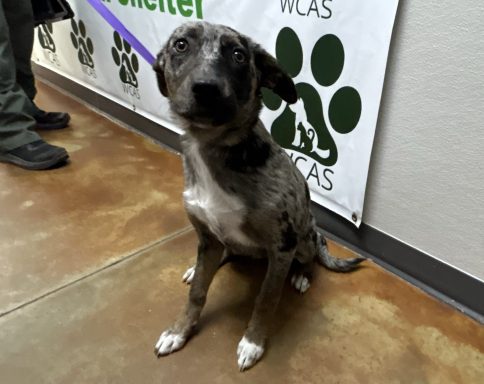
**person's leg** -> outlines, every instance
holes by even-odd
[[[22,87],[30,100],[33,100],[36,94],[35,81],[31,66],[31,59],[34,37],[34,21],[31,0],[2,0],[4,7],[6,19],[10,29],[10,39],[15,59],[17,83]]]
[[[16,82],[16,77],[15,62],[13,52],[10,41],[10,35],[5,16],[3,4],[6,0],[0,0],[0,152],[5,152],[26,144],[39,140],[40,136],[32,130],[35,126],[36,122],[29,113],[31,108],[31,102],[21,87]]]
[[[32,130],[38,124],[31,114],[32,102],[16,81],[16,69],[14,55],[10,39],[10,34],[6,18],[4,5],[7,0],[0,0],[0,162],[5,162],[17,165],[27,169],[46,169],[64,162],[69,157],[65,149],[51,145],[42,140],[38,134]]]
[[[46,112],[38,108],[34,102],[34,98],[36,94],[35,79],[32,71],[31,62],[31,58],[34,36],[34,19],[31,0],[3,0],[5,15],[10,31],[10,39],[15,59],[16,71],[16,81],[24,91],[31,102],[28,105],[28,112],[36,121],[36,128],[48,130],[65,128],[68,125],[70,118],[69,114],[62,112]]]

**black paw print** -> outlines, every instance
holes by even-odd
[[[323,112],[323,105],[319,93],[311,84],[300,82],[295,85],[303,108],[299,108],[295,113],[295,108],[286,105],[280,116],[275,119],[271,127],[271,133],[276,141],[285,148],[303,153],[325,166],[332,166],[337,162],[338,154],[335,142],[328,128]],[[311,55],[311,70],[313,77],[318,84],[324,87],[329,87],[335,84],[339,78],[344,68],[345,58],[344,48],[339,38],[331,33],[321,37],[313,47]],[[362,105],[360,96],[357,90],[347,85],[336,90],[329,103],[328,113],[329,121],[333,130],[341,134],[347,134],[355,129],[361,117]],[[302,69],[304,57],[302,46],[296,33],[290,28],[286,27],[279,32],[276,42],[276,56],[279,63],[293,78],[297,77]],[[276,110],[282,105],[282,99],[270,91],[263,89],[264,103],[270,110]]]
[[[131,53],[132,48],[130,44],[126,40],[122,39],[118,32],[114,32],[114,41],[115,45],[112,49],[112,56],[114,61],[116,65],[120,67],[119,74],[121,81],[124,83],[131,85],[136,88],[138,87],[138,81],[136,75],[139,69],[139,64],[138,59],[135,53]]]
[[[74,46],[78,51],[78,58],[81,64],[94,68],[94,62],[92,58],[94,51],[92,40],[88,37],[85,26],[82,20],[80,20],[78,25],[73,18],[71,21],[72,32],[70,34],[72,42]]]
[[[50,24],[41,24],[38,28],[38,37],[40,44],[43,49],[46,49],[54,53],[56,52],[56,47],[53,38],[52,39],[53,28],[52,24],[48,23]]]

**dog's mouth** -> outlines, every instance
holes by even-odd
[[[235,115],[235,108],[228,105],[220,105],[211,108],[205,107],[206,106],[199,107],[193,116],[194,120],[197,120],[201,122],[208,122],[214,126],[219,126],[227,123],[234,119]]]
[[[215,98],[199,102],[198,100],[194,100],[191,107],[179,113],[181,116],[198,126],[203,127],[215,127],[223,125],[231,121],[235,118],[237,109],[236,104],[229,99]]]

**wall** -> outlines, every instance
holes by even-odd
[[[366,223],[484,281],[484,21],[484,2],[464,0],[457,3],[436,1],[400,0],[397,18],[387,71],[386,80],[370,169],[366,198],[364,219]]]

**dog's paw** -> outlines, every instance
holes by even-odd
[[[250,341],[244,336],[238,345],[237,351],[238,361],[238,365],[241,372],[248,369],[255,365],[260,359],[264,352],[264,346],[256,344]]]
[[[174,352],[180,349],[185,345],[186,341],[186,337],[180,334],[175,333],[169,330],[163,332],[160,337],[155,346],[154,352],[157,357],[164,356]]]
[[[294,274],[291,279],[291,284],[298,292],[302,294],[306,292],[309,288],[310,286],[310,282],[308,278],[302,274]]]
[[[195,266],[191,266],[193,267],[188,268],[184,274],[182,278],[185,283],[189,285],[193,280],[195,273]]]

